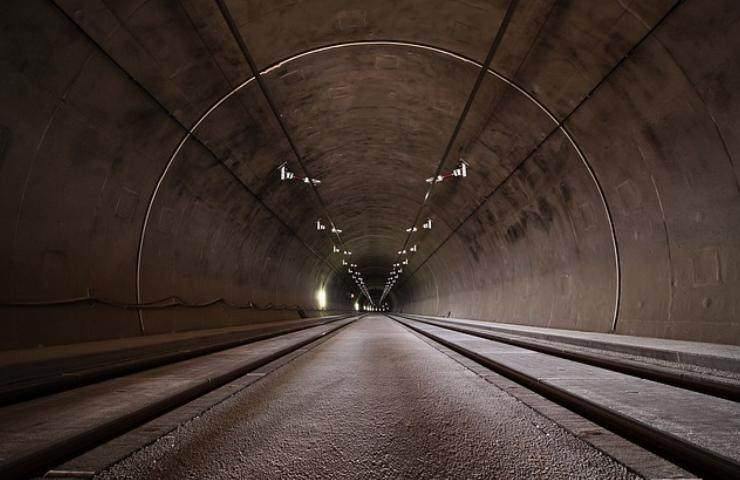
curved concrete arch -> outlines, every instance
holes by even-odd
[[[615,275],[617,288],[615,294],[612,330],[616,328],[620,297],[621,281],[619,262],[619,253],[612,216],[602,188],[593,169],[572,135],[562,123],[557,120],[550,110],[515,82],[491,68],[486,71],[491,75],[510,86],[539,108],[565,136],[577,153],[592,179],[603,204],[604,212],[609,224],[614,252]],[[259,75],[268,75],[272,72],[297,60],[319,54],[345,48],[373,46],[386,46],[399,47],[423,50],[446,56],[471,65],[479,69],[483,67],[479,62],[448,50],[420,43],[391,40],[367,40],[340,43],[328,45],[303,52],[277,62],[261,71]],[[237,86],[225,95],[202,115],[184,136],[167,163],[157,183],[148,205],[147,211],[141,231],[137,261],[137,298],[140,304],[143,300],[142,293],[141,277],[143,246],[152,206],[156,200],[157,194],[162,183],[170,168],[183,146],[206,119],[212,113],[227,100],[239,91],[254,81],[253,76]]]
[[[732,25],[738,11],[732,2],[671,1],[625,5],[621,2],[520,2],[442,171],[452,171],[461,155],[470,165],[468,178],[442,182],[425,203],[426,179],[436,167],[506,8],[494,2],[383,0],[375,2],[311,0],[279,6],[259,1],[231,12],[236,28],[227,26],[215,2],[83,5],[64,1],[10,1],[4,17],[2,98],[7,107],[0,115],[0,212],[14,230],[0,236],[0,265],[7,273],[5,311],[12,334],[8,347],[142,335],[140,322],[146,318],[146,334],[235,325],[294,316],[299,312],[238,312],[215,306],[204,316],[182,306],[165,311],[125,308],[175,295],[194,305],[219,297],[234,305],[298,305],[312,312],[317,288],[325,286],[331,311],[352,306],[329,236],[317,230],[311,220],[323,215],[304,184],[277,181],[274,168],[285,159],[296,174],[302,174],[272,110],[278,113],[312,176],[321,179],[320,196],[351,249],[369,288],[382,284],[413,216],[434,218],[434,228],[414,233],[415,250],[393,292],[394,304],[406,311],[546,327],[731,343],[739,342],[738,301],[739,163],[740,102],[733,96],[740,72],[734,59],[740,40]],[[267,82],[274,105],[268,105],[236,40],[240,36]]]

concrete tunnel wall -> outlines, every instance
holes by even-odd
[[[740,151],[740,102],[735,91],[740,82],[738,7],[728,2],[687,2],[674,9],[620,64],[594,65],[592,81],[583,70],[559,89],[544,90],[538,97],[563,123],[575,141],[570,143],[562,130],[547,138],[534,152],[480,207],[421,269],[408,289],[408,310],[552,327],[737,344],[740,340],[738,317],[740,306],[738,235],[740,231],[740,169],[735,161]],[[591,42],[592,52],[614,55],[613,30],[601,43],[586,32],[573,32],[570,36]],[[573,101],[564,92],[599,85],[568,117]],[[467,154],[474,166],[486,161],[492,154],[477,144]],[[614,69],[601,84],[602,68]],[[489,129],[492,136],[506,130]]]
[[[418,210],[435,225],[411,238],[419,246],[391,298],[402,311],[583,330],[740,344],[740,179],[740,101],[735,92],[740,84],[740,9],[733,1],[521,1],[444,169],[452,169],[462,155],[471,167],[464,181],[441,183],[424,205],[425,179],[433,173],[507,6],[508,1],[230,1],[226,2],[312,175],[322,180],[319,192],[371,288],[380,288]],[[0,6],[2,109],[0,113],[0,210],[5,227],[0,237],[5,331],[0,348],[16,348],[231,325],[298,316],[296,306],[311,314],[317,288],[326,284],[329,312],[351,308],[350,293],[357,294],[332,249],[333,238],[315,229],[315,219],[324,215],[306,184],[280,182],[275,169],[283,162],[303,174],[215,2],[201,0],[117,2],[57,0],[11,0]],[[192,305],[220,298],[234,304],[278,305],[287,309],[236,309],[222,303],[203,308],[123,309],[90,302],[32,307],[14,304],[90,297],[126,303],[150,302],[175,296]]]

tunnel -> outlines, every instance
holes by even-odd
[[[16,421],[25,416],[55,417],[52,399],[159,369],[322,329],[302,359],[345,339],[344,355],[369,355],[362,361],[336,361],[359,375],[376,362],[383,372],[397,371],[402,407],[416,382],[403,376],[413,366],[437,368],[422,359],[429,345],[485,380],[480,368],[503,369],[497,389],[528,388],[563,411],[562,418],[586,418],[623,450],[594,447],[625,471],[581,470],[585,478],[732,478],[740,472],[740,112],[740,4],[732,0],[5,0],[0,7],[0,195],[3,334],[0,338],[0,437],[6,445],[42,445]],[[699,446],[657,429],[655,416],[615,420],[595,401],[572,400],[573,391],[529,380],[471,345],[494,341],[572,362],[580,354],[588,365],[678,390],[671,415],[715,426]],[[0,476],[23,478],[41,474],[87,478],[85,469],[58,466],[195,400],[183,395],[127,413],[127,426],[100,427],[32,453],[0,452]],[[510,476],[501,470],[416,470],[391,463],[366,470],[312,470],[308,478],[573,478],[571,470],[529,470]],[[669,396],[639,385],[616,392],[599,385],[602,398],[616,398],[626,391],[653,392],[632,410],[645,411]],[[293,470],[277,470],[265,476],[239,469],[242,478],[289,478]],[[166,478],[141,476],[101,468],[100,478]],[[277,369],[243,391],[255,390],[301,359]],[[388,353],[402,333],[415,342]],[[626,457],[662,467],[650,471],[633,466]],[[701,421],[699,411],[723,413]],[[412,447],[403,458],[420,456]],[[513,465],[535,465],[520,458]]]

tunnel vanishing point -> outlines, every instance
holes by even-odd
[[[386,371],[423,362],[427,344],[494,369],[503,363],[458,342],[461,335],[575,361],[573,355],[591,355],[590,366],[665,384],[732,405],[716,407],[731,429],[699,446],[726,463],[709,467],[671,443],[640,443],[645,437],[527,383],[509,370],[499,375],[536,392],[569,414],[581,416],[679,469],[674,477],[732,478],[739,464],[740,275],[740,2],[729,0],[4,0],[0,5],[0,264],[2,271],[0,358],[0,436],[18,432],[16,408],[54,418],[53,398],[160,369],[320,329],[323,343],[243,391],[256,396],[283,372],[335,347],[355,376],[382,355]],[[46,449],[0,451],[0,471],[15,476],[89,471],[58,466],[163,414],[146,403],[150,415],[76,445],[62,436]],[[387,478],[473,477],[472,471],[420,471],[390,463]],[[604,364],[608,361],[670,371],[671,381]],[[659,478],[596,446],[630,475]],[[713,408],[682,399],[685,418]],[[347,473],[358,478],[385,477],[373,469]],[[40,439],[13,437],[15,444],[41,446]],[[184,397],[167,405],[169,413],[197,397]],[[558,470],[521,476],[556,478]],[[685,376],[696,376],[697,388],[680,383]],[[636,422],[653,429],[654,416]],[[219,363],[208,378],[226,372]]]

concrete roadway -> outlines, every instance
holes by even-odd
[[[509,479],[550,478],[636,478],[624,467],[546,419],[425,342],[399,324],[380,316],[369,316],[348,327],[329,340],[196,419],[97,476],[106,479],[177,479],[192,478],[239,479],[456,478],[494,478]]]

